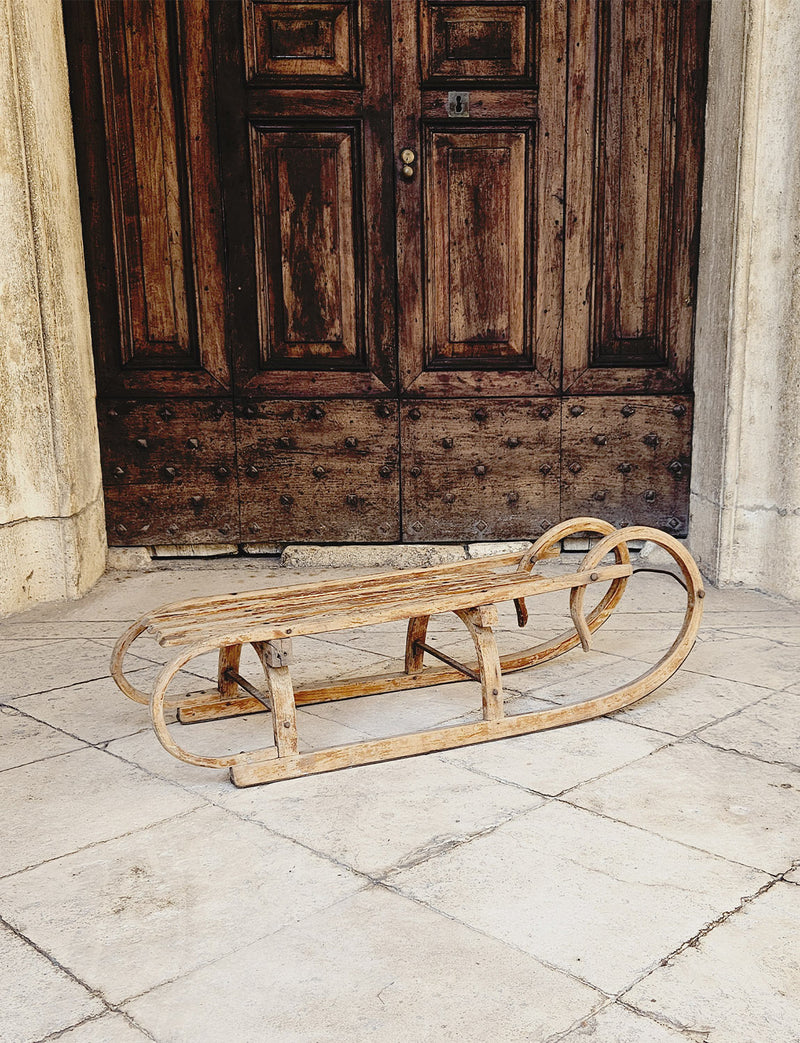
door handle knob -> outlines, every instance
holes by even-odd
[[[414,177],[415,171],[416,154],[413,149],[406,147],[401,150],[399,158],[402,164],[401,173],[405,179],[409,180]]]

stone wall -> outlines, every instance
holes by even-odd
[[[706,573],[718,584],[741,584],[800,600],[800,235],[800,155],[795,138],[800,95],[797,55],[800,51],[800,4],[793,0],[717,0],[713,5],[696,351],[696,413],[690,542]]]
[[[105,536],[88,309],[61,8],[59,0],[0,0],[0,226],[3,246],[0,252],[0,614],[19,610],[35,602],[80,596],[98,579],[105,566]]]

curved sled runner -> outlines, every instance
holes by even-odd
[[[119,688],[134,701],[149,703],[154,730],[162,745],[177,758],[201,766],[227,768],[235,785],[245,786],[488,741],[568,724],[613,712],[648,695],[672,675],[692,648],[701,620],[704,589],[696,563],[677,540],[660,531],[639,525],[617,530],[601,519],[577,518],[552,527],[527,551],[439,566],[183,601],[144,615],[124,633],[113,650],[111,673]],[[544,663],[578,645],[590,649],[592,635],[615,611],[632,573],[628,542],[648,540],[668,551],[679,568],[688,597],[683,622],[668,652],[637,679],[606,694],[573,705],[506,716],[501,675]],[[462,680],[465,675],[481,682],[483,720],[303,753],[298,750],[296,706]],[[404,670],[347,679],[294,692],[290,675],[291,639],[407,618],[408,622]],[[165,710],[176,710],[181,723],[271,711],[274,746],[218,757],[194,754],[177,743],[167,726]],[[494,633],[498,603],[514,601],[520,627],[527,623],[526,597],[567,589],[573,628],[551,640],[522,651],[499,656]],[[177,653],[161,671],[150,695],[138,689],[123,675],[123,659],[134,641],[145,632]],[[465,624],[475,646],[476,660],[463,665],[425,642],[430,616],[452,610]],[[194,658],[214,650],[219,652],[218,687],[183,697],[167,698],[170,683]],[[532,572],[536,561],[559,556],[559,541],[579,531],[602,537],[586,555],[577,571],[546,577]],[[241,648],[251,643],[265,671],[266,688],[261,690],[238,673]],[[607,592],[589,612],[583,611],[587,587],[609,582]],[[438,659],[439,665],[423,665],[425,655]],[[611,554],[614,564],[601,564]]]

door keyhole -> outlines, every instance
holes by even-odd
[[[448,92],[447,103],[447,109],[449,117],[463,118],[469,116],[469,92],[459,91]]]

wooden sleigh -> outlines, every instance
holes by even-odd
[[[176,757],[193,765],[230,769],[230,778],[240,787],[484,742],[555,727],[611,713],[648,695],[674,673],[693,646],[702,616],[703,582],[695,562],[679,542],[661,531],[638,525],[617,530],[606,521],[578,517],[549,529],[529,550],[439,566],[187,600],[145,614],[126,631],[113,650],[111,673],[119,688],[134,701],[149,705],[154,729],[162,745]],[[620,601],[632,572],[628,542],[648,540],[667,550],[677,565],[688,597],[683,622],[674,642],[661,659],[635,680],[608,693],[572,705],[510,715],[504,711],[502,674],[546,663],[579,644],[588,651],[593,633],[608,619]],[[481,683],[483,720],[307,752],[298,750],[296,706],[464,680],[464,675]],[[403,670],[331,682],[294,692],[290,674],[291,638],[408,619],[405,665]],[[271,710],[274,746],[223,756],[200,756],[181,747],[168,729],[165,710],[175,710],[182,724]],[[554,639],[523,651],[499,655],[495,638],[498,604],[514,601],[520,626],[527,622],[526,597],[568,589],[572,628]],[[123,659],[134,641],[145,633],[177,651],[148,694],[134,687],[123,673]],[[430,616],[453,611],[465,625],[475,645],[476,661],[463,665],[425,642]],[[174,677],[196,657],[219,650],[218,686],[210,691],[169,698],[166,693]],[[532,572],[536,561],[559,556],[560,540],[579,531],[602,537],[585,556],[577,571],[546,577]],[[254,647],[265,672],[266,688],[261,690],[238,673],[242,645]],[[590,611],[584,610],[587,587],[608,583],[608,590]],[[423,665],[426,654],[438,660],[437,665]]]

